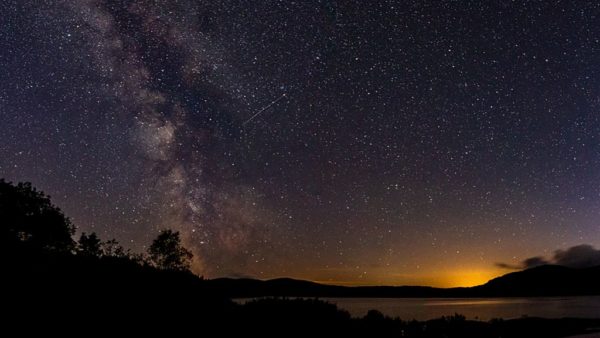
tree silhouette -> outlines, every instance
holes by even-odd
[[[78,242],[78,246],[77,247],[78,253],[84,256],[95,257],[99,257],[103,255],[102,244],[101,240],[98,237],[94,231],[89,235],[82,233]]]
[[[102,251],[104,256],[111,257],[116,257],[120,258],[127,257],[128,255],[124,248],[120,245],[116,239],[112,239],[102,243]]]
[[[167,270],[188,271],[190,266],[191,260],[193,256],[191,252],[182,246],[179,233],[171,230],[165,230],[160,233],[153,241],[148,250],[149,257],[152,264],[159,268]]]
[[[39,250],[46,250],[62,252],[72,252],[75,244],[72,238],[75,228],[68,218],[63,213],[60,209],[51,203],[50,197],[32,187],[31,182],[19,183],[15,185],[0,178],[0,246],[5,249],[18,247]]]

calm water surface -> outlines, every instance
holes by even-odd
[[[494,318],[516,318],[524,316],[551,318],[571,317],[594,318],[600,318],[600,295],[591,297],[554,297],[532,298],[407,298],[324,298],[322,299],[337,304],[338,307],[349,311],[352,316],[364,316],[371,309],[377,309],[386,315],[407,320],[413,319],[420,320],[425,320],[458,313],[463,315],[470,319],[488,320]]]
[[[363,317],[370,309],[376,309],[391,317],[399,317],[404,320],[426,320],[459,313],[470,319],[489,320],[493,318],[502,318],[506,319],[523,317],[524,316],[550,318],[575,317],[582,318],[600,318],[600,296],[586,297],[552,297],[530,298],[319,298],[335,304],[340,308],[348,311],[354,317]],[[244,303],[251,299],[236,299],[237,302]]]

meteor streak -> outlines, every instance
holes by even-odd
[[[273,101],[269,104],[258,111],[252,116],[248,119],[241,125],[245,126],[248,123],[250,122],[256,117],[274,105],[283,98],[287,96],[286,92],[285,94],[284,92],[280,97]]]

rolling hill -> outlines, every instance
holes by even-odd
[[[236,298],[262,297],[268,296],[307,297],[454,297],[502,297],[525,296],[564,296],[587,295],[600,295],[600,266],[591,268],[577,269],[553,265],[545,265],[525,270],[511,273],[491,280],[483,285],[466,288],[438,288],[422,286],[362,286],[354,287],[326,285],[308,281],[285,278],[266,280],[221,278],[206,281],[205,286],[214,292]]]

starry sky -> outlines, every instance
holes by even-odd
[[[443,286],[475,285],[508,271],[500,267],[514,265],[533,255],[551,256],[555,250],[582,244],[600,245],[600,4],[584,1],[319,1],[149,0],[4,0],[0,2],[0,176],[13,181],[29,181],[52,196],[80,230],[115,239],[135,251],[143,251],[162,228],[180,230],[186,246],[194,252],[193,271],[206,277],[245,276],[258,278],[291,277],[345,285],[408,284]]]

